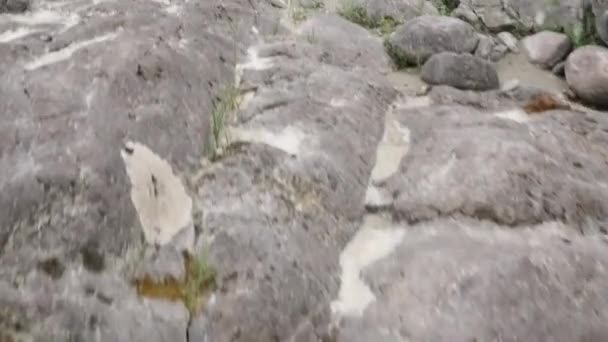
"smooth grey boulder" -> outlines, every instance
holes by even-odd
[[[461,53],[468,52],[473,52],[477,46],[479,40],[479,36],[471,25],[459,19],[445,16],[430,16],[424,15],[408,21],[404,24],[398,27],[396,31],[390,35],[386,43],[388,51],[398,65],[422,65],[431,55],[442,52],[457,52]]]
[[[564,60],[565,58],[572,49],[572,43],[567,35],[550,31],[543,31],[526,37],[521,40],[521,46],[523,51],[526,55],[531,63],[536,64],[544,68],[549,69],[553,68],[558,63]]]
[[[487,90],[499,88],[499,82],[498,75],[494,66],[490,63],[478,57],[465,53],[461,54],[450,52],[444,52],[433,55],[423,66],[421,70],[421,79],[425,82],[432,85],[448,85],[459,89],[482,90]]]
[[[604,285],[608,280],[608,257],[605,238],[587,237],[574,233],[568,226],[553,222],[511,230],[489,222],[455,219],[442,219],[423,223],[414,227],[402,226],[403,237],[398,247],[388,256],[363,270],[362,277],[375,296],[375,300],[368,306],[361,317],[346,317],[341,323],[335,341],[346,342],[384,341],[450,341],[459,342],[482,341],[603,341],[608,339],[608,327],[605,323],[608,318],[608,288]]]
[[[568,57],[566,61],[565,70],[566,81],[575,94],[584,101],[590,104],[600,106],[608,106],[608,48],[597,46],[584,46],[573,51]]]
[[[340,274],[339,253],[356,231],[358,223],[365,211],[364,202],[367,185],[373,166],[376,146],[382,137],[385,113],[397,93],[378,71],[367,67],[343,68],[338,60],[320,58],[325,55],[347,55],[351,47],[338,42],[342,37],[338,35],[334,44],[310,44],[301,38],[283,39],[253,46],[250,51],[257,54],[258,65],[244,61],[240,86],[252,91],[229,127],[230,143],[224,156],[208,169],[193,186],[202,216],[199,242],[207,250],[211,262],[218,268],[219,290],[214,294],[213,305],[206,307],[205,313],[194,318],[188,332],[191,339],[221,341],[323,340],[327,338],[331,314],[329,304],[337,295]]]

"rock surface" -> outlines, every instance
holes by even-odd
[[[545,68],[549,69],[553,67],[564,59],[572,49],[572,43],[568,37],[564,34],[557,33],[550,31],[543,31],[527,37],[521,40],[521,45],[523,51],[531,62]]]
[[[320,46],[325,48],[323,61],[334,65],[338,65],[345,68],[366,67],[381,71],[389,71],[391,66],[390,58],[384,50],[381,39],[373,35],[363,28],[350,22],[343,18],[334,14],[328,14],[326,15],[317,15],[304,22],[298,29],[298,35],[307,39],[311,44]]]
[[[398,28],[389,38],[387,43],[391,52],[396,60],[403,60],[405,63],[413,65],[421,65],[430,57],[434,54],[441,52],[473,52],[477,46],[479,38],[472,26],[463,21],[456,18],[441,16],[425,16],[418,17],[407,22]]]
[[[491,37],[483,35],[481,35],[477,46],[475,50],[474,55],[483,59],[495,62],[499,60],[507,54],[509,50],[509,48]]]
[[[407,1],[360,2],[373,9],[394,11],[409,20],[387,39],[403,38],[401,47],[416,59],[427,60],[423,68],[394,71],[378,30],[362,27],[335,13],[336,1],[229,0],[105,1],[73,0],[54,2],[34,0],[24,13],[0,14],[0,291],[0,342],[116,341],[120,342],[231,341],[553,341],[606,340],[608,239],[608,116],[560,95],[564,81],[526,62],[524,55],[508,54],[507,43],[486,30],[483,36],[460,19],[422,15]],[[597,101],[601,94],[604,49],[597,47],[577,48],[566,64],[568,81]],[[462,1],[455,14],[499,29],[502,13],[515,21],[539,15],[525,2],[473,3]],[[597,77],[587,84],[574,71]]]
[[[584,2],[585,6],[591,6],[591,12],[595,19],[595,29],[597,33],[605,45],[608,46],[608,3],[603,0],[586,0]]]
[[[471,14],[458,16],[474,24],[478,24],[493,32],[517,30],[530,32],[545,29],[553,29],[558,30],[564,28],[571,28],[582,23],[583,1],[577,0],[540,1],[528,0],[507,1],[495,0],[482,1],[472,0],[464,0],[460,2],[458,13],[469,13]]]
[[[450,52],[444,52],[433,55],[424,65],[421,70],[421,79],[427,83],[433,85],[448,85],[459,89],[486,90],[495,89],[499,87],[499,80],[496,70],[492,64],[480,58],[465,53],[461,54]]]
[[[566,79],[569,85],[578,97],[591,104],[601,106],[608,106],[608,49],[603,47],[595,46],[586,46],[577,49],[570,54],[566,62],[565,69]]]

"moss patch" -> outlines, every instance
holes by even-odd
[[[41,261],[37,263],[38,268],[53,279],[56,280],[60,278],[63,274],[65,270],[65,267],[60,261],[57,257],[52,257]],[[2,342],[1,338],[0,342]]]
[[[170,277],[160,280],[155,280],[148,276],[134,280],[134,285],[139,295],[144,297],[164,299],[176,302],[182,302],[193,316],[199,312],[203,301],[208,293],[215,289],[216,284],[215,280],[216,276],[216,271],[207,262],[207,260],[205,256],[194,257],[184,251],[184,256],[185,276],[181,279],[177,279]]]
[[[400,22],[392,17],[388,16],[381,17],[377,16],[371,16],[364,7],[347,2],[343,4],[338,14],[350,21],[361,26],[375,31],[382,36],[386,36],[393,32],[400,23]]]
[[[404,69],[410,67],[421,67],[424,61],[420,60],[412,60],[405,55],[401,50],[391,44],[388,39],[384,39],[384,47],[387,53],[392,60],[395,65],[399,70]]]

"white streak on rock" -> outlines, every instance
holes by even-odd
[[[410,137],[410,132],[408,128],[401,126],[399,122],[391,119],[390,116],[385,125],[385,130],[383,138],[377,148],[376,157],[376,162],[371,177],[373,183],[387,178],[398,171],[402,159],[407,153],[409,149]]]
[[[340,263],[342,271],[338,299],[331,303],[332,314],[340,316],[360,317],[368,306],[375,300],[375,296],[361,277],[361,272],[364,268],[389,255],[401,242],[404,236],[405,230],[401,228],[390,227],[390,223],[381,218],[374,215],[369,215],[360,230],[344,249],[340,256]]]
[[[260,58],[258,50],[253,46],[248,48],[247,53],[247,57],[244,63],[240,63],[236,65],[235,76],[235,84],[239,85],[244,70],[262,70],[269,69],[273,64],[271,58]]]
[[[40,32],[40,30],[37,30],[24,27],[21,27],[14,30],[9,30],[4,32],[0,34],[0,43],[7,43],[24,37],[29,35],[33,33]]]
[[[267,129],[259,128],[254,129],[232,128],[230,130],[231,141],[237,141],[257,143],[262,143],[281,150],[291,155],[298,155],[300,152],[301,142],[306,139],[306,134],[296,127],[292,126],[288,126],[278,133],[273,132]]]
[[[88,46],[110,40],[115,38],[118,34],[115,32],[113,32],[88,40],[75,43],[72,44],[63,49],[45,54],[28,63],[24,67],[25,69],[31,71],[39,68],[45,66],[58,63],[69,59],[77,51]]]
[[[518,108],[514,108],[516,109],[512,109],[499,112],[495,113],[494,115],[500,118],[513,121],[520,123],[524,123],[530,121],[531,119],[529,115],[523,110]]]
[[[8,14],[0,15],[0,23],[5,21],[12,22],[24,25],[33,25],[56,24],[64,24],[66,21],[66,16],[59,12],[46,10],[39,10],[41,11],[29,12],[22,14]]]

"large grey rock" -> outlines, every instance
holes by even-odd
[[[380,71],[389,71],[391,66],[389,55],[384,51],[381,38],[374,35],[360,26],[352,23],[337,15],[321,14],[312,17],[301,25],[298,29],[298,34],[307,39],[309,43],[323,47],[326,52],[323,62],[341,66],[345,68],[366,67]]]
[[[531,63],[536,64],[548,69],[553,68],[556,64],[564,59],[572,49],[572,43],[568,37],[564,34],[548,31],[543,31],[524,38],[521,41],[522,50],[526,55]]]
[[[217,1],[189,1],[155,2],[134,0],[110,2],[86,1],[38,2],[32,12],[24,15],[2,14],[0,20],[0,137],[0,256],[0,332],[0,337],[38,341],[94,340],[121,341],[185,341],[189,315],[183,304],[139,298],[130,281],[145,252],[152,248],[143,243],[142,222],[156,222],[159,227],[184,219],[191,220],[190,192],[171,197],[169,186],[186,182],[191,170],[199,168],[209,140],[212,103],[222,87],[234,83],[234,64],[252,38],[252,25],[263,34],[271,31],[275,21],[264,2]],[[134,174],[126,168],[122,155],[137,155],[141,150],[152,151],[136,161]],[[134,198],[140,196],[147,197],[151,216],[143,215]],[[164,274],[176,271],[167,261],[149,265]],[[143,175],[142,183],[132,178],[133,174]],[[103,291],[96,288],[109,283]],[[127,140],[140,144],[126,145]]]
[[[604,106],[608,106],[608,49],[603,47],[595,46],[584,46],[571,53],[566,61],[565,72],[567,83],[577,96],[584,101],[594,105]]]
[[[492,64],[480,58],[467,54],[461,54],[450,52],[444,52],[433,55],[423,66],[421,72],[421,79],[427,83],[433,85],[447,85],[461,89],[484,90],[495,89],[499,87],[499,81],[497,72]]]
[[[603,341],[608,339],[608,328],[605,323],[608,318],[608,289],[604,284],[608,281],[606,243],[602,238],[580,236],[562,224],[551,222],[537,226],[508,229],[487,222],[448,219],[428,222],[412,227],[402,227],[403,233],[402,241],[389,256],[364,269],[362,277],[375,296],[375,300],[368,306],[361,317],[348,317],[343,320],[335,340],[347,342],[382,341],[453,341],[458,342],[481,341]]]
[[[375,155],[375,148],[382,136],[384,114],[396,92],[378,72],[363,66],[349,72],[339,66],[342,61],[329,59],[327,63],[319,63],[319,58],[325,54],[339,55],[342,44],[337,41],[324,47],[299,39],[287,39],[254,46],[250,49],[252,64],[245,60],[242,66],[241,87],[252,90],[229,130],[231,144],[225,156],[204,173],[193,186],[198,199],[198,208],[202,211],[201,242],[208,243],[209,258],[217,267],[221,284],[206,312],[195,319],[189,330],[190,338],[220,341],[324,340],[330,320],[329,303],[336,296],[339,284],[339,253],[353,234],[364,211],[364,198]]]
[[[459,19],[450,17],[440,16],[425,16],[418,17],[407,22],[398,28],[395,32],[391,34],[387,42],[387,46],[394,59],[400,64],[407,63],[417,65],[421,65],[432,55],[441,52],[473,52],[478,44],[479,38],[477,34],[471,25]]]
[[[380,185],[382,191],[393,195],[390,207],[395,216],[412,223],[424,221],[445,216],[462,215],[495,222],[502,225],[517,226],[557,220],[573,226],[578,230],[591,233],[608,230],[608,189],[602,185],[608,183],[608,175],[604,170],[607,161],[608,121],[604,114],[557,111],[529,115],[512,105],[490,111],[451,105],[412,109],[404,109],[396,114],[401,124],[411,131],[410,152],[401,162],[400,171]]]

